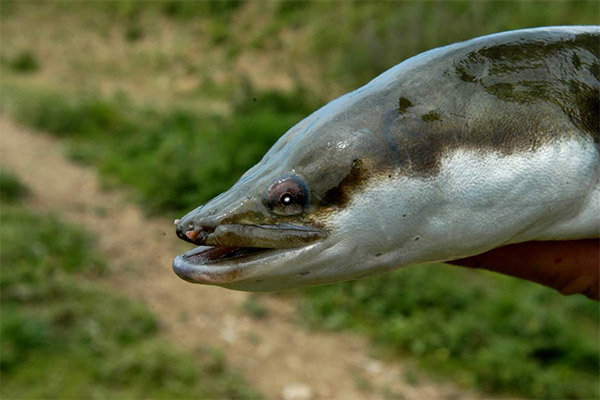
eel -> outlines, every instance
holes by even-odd
[[[273,146],[259,163],[246,172],[229,190],[175,221],[177,236],[199,246],[175,258],[173,265],[175,273],[186,281],[248,291],[271,291],[355,279],[413,264],[444,262],[466,258],[511,244],[538,241],[564,241],[600,238],[600,25],[536,28],[498,33],[427,51],[396,65],[362,87],[333,100],[292,127]]]

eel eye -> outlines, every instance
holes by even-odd
[[[294,194],[288,192],[284,192],[280,197],[280,203],[285,206],[287,206],[291,205],[295,202],[295,198]]]
[[[308,191],[307,186],[301,178],[294,175],[279,178],[271,183],[265,192],[264,197],[264,202],[269,210],[276,214],[285,216],[301,214],[308,204]]]

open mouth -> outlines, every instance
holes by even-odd
[[[269,260],[302,250],[319,241],[326,236],[324,231],[310,227],[284,224],[278,225],[257,225],[226,224],[217,226],[212,232],[201,229],[191,229],[184,233],[178,229],[178,237],[200,246],[176,257],[173,263],[174,270],[178,276],[187,281],[196,283],[221,284],[232,282],[246,278],[262,268]]]
[[[189,252],[182,256],[189,262],[193,264],[205,264],[217,263],[220,261],[233,260],[247,257],[254,254],[272,250],[267,248],[241,247],[217,247],[208,246],[204,247],[199,247],[194,250],[198,249],[201,251]]]

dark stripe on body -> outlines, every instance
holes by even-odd
[[[379,133],[396,156],[392,159],[400,172],[420,177],[433,176],[439,172],[441,158],[459,148],[485,153],[491,151],[507,154],[534,151],[542,145],[571,138],[600,143],[600,28],[589,27],[590,32],[570,32],[568,28],[510,32],[431,51],[432,58],[424,64],[411,68],[411,60],[406,61],[407,66],[403,71],[401,63],[398,73],[384,76],[373,82],[373,91],[363,90],[363,98],[336,116],[336,124],[343,120],[354,129],[363,128]],[[375,165],[390,165],[389,151],[382,150]],[[373,140],[366,135],[364,140]]]

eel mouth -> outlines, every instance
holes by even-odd
[[[228,247],[206,246],[200,246],[191,251],[184,254],[183,257],[189,263],[199,265],[206,265],[215,264],[221,262],[247,258],[258,253],[263,253],[273,249],[264,248],[244,247]]]
[[[174,272],[181,278],[189,282],[219,285],[246,279],[262,272],[277,259],[284,259],[289,260],[293,255],[304,251],[321,241],[326,235],[325,231],[312,227],[285,224],[277,225],[260,225],[226,224],[218,226],[211,232],[205,229],[190,229],[184,234],[178,228],[178,236],[182,239],[200,246],[176,257],[173,263]]]

